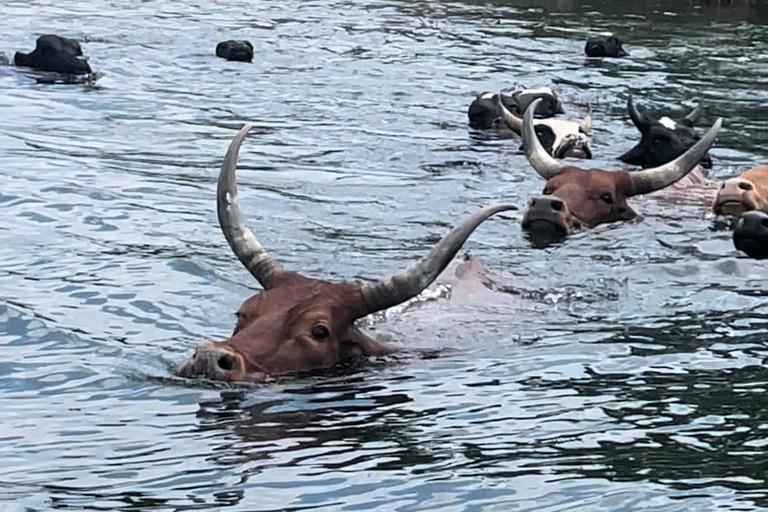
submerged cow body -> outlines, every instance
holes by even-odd
[[[737,216],[751,210],[758,210],[768,207],[768,165],[762,165],[745,172],[738,176],[724,181],[718,191],[713,204],[713,212],[718,215]]]
[[[585,54],[589,57],[609,57],[616,58],[628,56],[628,52],[623,48],[622,43],[618,37],[614,35],[603,35],[589,37],[585,45]]]
[[[246,300],[238,310],[236,328],[226,341],[201,344],[179,369],[179,376],[226,381],[260,382],[272,376],[330,367],[338,363],[363,356],[374,356],[388,354],[392,348],[370,337],[355,326],[356,320],[406,301],[421,293],[443,270],[473,231],[485,220],[498,212],[515,209],[514,205],[497,205],[484,208],[468,218],[440,241],[426,257],[408,270],[381,281],[364,284],[331,282],[307,277],[284,269],[265,250],[244,223],[237,201],[236,164],[239,149],[250,127],[246,125],[234,138],[227,152],[218,181],[217,196],[218,217],[223,232],[234,253],[263,287],[264,291]]]
[[[663,165],[675,159],[690,149],[701,138],[694,129],[694,125],[700,116],[703,108],[701,103],[691,112],[685,116],[674,120],[668,117],[656,118],[652,116],[638,111],[633,102],[631,94],[627,103],[627,111],[632,122],[641,134],[641,141],[631,149],[620,156],[619,160],[630,165],[635,165],[645,168],[651,168]],[[707,168],[711,167],[711,159],[706,153],[701,159],[700,164]]]
[[[581,122],[568,121],[555,119],[541,119],[532,121],[538,138],[547,153],[556,158],[572,158],[591,159],[592,155],[587,134],[591,129],[591,115],[588,114]],[[518,135],[522,135],[523,129],[523,120],[511,112],[499,101],[498,103],[502,121],[507,127]],[[535,111],[538,99],[528,109]]]
[[[561,163],[550,155],[541,145],[535,131],[533,118],[526,112],[523,125],[523,141],[527,157],[533,167],[546,181],[543,194],[532,199],[523,216],[523,228],[535,238],[541,235],[546,243],[555,240],[562,240],[569,232],[582,227],[590,228],[600,224],[635,218],[636,214],[627,203],[627,197],[649,193],[668,187],[684,177],[697,166],[699,161],[712,145],[722,122],[719,118],[706,135],[688,151],[672,161],[660,167],[633,172],[624,170],[608,171],[597,169],[585,169]]]
[[[733,233],[733,240],[736,248],[744,252],[750,257],[758,259],[763,259],[768,258],[768,205],[760,210],[755,210],[744,212],[736,223]]]
[[[564,112],[561,102],[557,96],[550,88],[543,87],[535,89],[525,89],[513,92],[511,95],[500,93],[485,92],[480,94],[473,100],[468,109],[469,124],[473,128],[483,130],[501,127],[501,111],[499,107],[499,101],[511,112],[521,115],[534,100],[539,99],[543,100],[538,104],[535,114],[540,118],[548,118]]]

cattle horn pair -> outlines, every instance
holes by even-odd
[[[634,104],[632,95],[629,95],[627,103],[627,110],[630,118],[635,127],[642,131],[644,126],[649,122],[647,114],[642,114],[639,112]],[[685,116],[684,119],[688,121],[693,125],[697,122],[703,110],[703,103],[700,99],[695,109]]]
[[[416,296],[432,283],[454,257],[466,240],[479,225],[491,216],[502,211],[516,209],[516,206],[509,204],[498,204],[481,209],[462,222],[439,242],[435,246],[428,255],[406,271],[393,275],[387,279],[362,285],[362,291],[364,303],[358,317],[383,310],[406,301]],[[238,258],[265,289],[270,289],[270,282],[278,275],[284,271],[278,262],[270,256],[249,228],[245,226],[242,214],[238,204],[238,194],[236,180],[236,164],[240,147],[251,126],[246,124],[233,139],[226,154],[218,182],[217,195],[217,207],[220,226],[232,250]]]
[[[702,139],[687,151],[671,162],[659,167],[629,173],[632,185],[631,195],[645,194],[665,188],[681,179],[698,165],[699,161],[709,150],[715,139],[722,124],[722,118],[718,119]],[[533,123],[533,110],[537,102],[533,102],[524,115],[522,138],[527,158],[538,174],[546,180],[550,179],[560,172],[565,166],[546,152],[539,141],[536,135]]]

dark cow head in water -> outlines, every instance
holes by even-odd
[[[539,245],[537,239],[544,243],[561,239],[574,229],[581,227],[592,227],[605,223],[631,219],[636,215],[626,202],[628,197],[648,193],[662,189],[675,183],[696,167],[702,155],[709,150],[721,125],[720,118],[703,138],[687,152],[664,166],[631,173],[625,170],[609,171],[597,169],[584,169],[571,165],[566,165],[553,158],[541,145],[535,131],[532,117],[526,112],[523,125],[523,141],[527,157],[532,166],[546,181],[543,194],[532,199],[523,216],[523,228],[529,231],[535,244]]]
[[[724,181],[718,191],[713,204],[714,214],[734,216],[738,216],[750,210],[760,209],[768,207],[768,164],[754,168],[741,174],[741,175]]]
[[[691,112],[684,117],[674,120],[668,117],[656,118],[647,114],[640,113],[634,105],[631,95],[626,103],[630,119],[641,134],[641,140],[637,145],[619,157],[621,161],[630,165],[637,165],[643,168],[659,167],[677,158],[693,146],[700,138],[693,127],[700,116],[703,108],[701,103]],[[704,167],[710,168],[712,164],[709,155],[705,154],[702,158],[700,164]]]
[[[502,127],[501,122],[501,110],[497,102],[501,101],[506,108],[517,115],[521,115],[534,100],[541,99],[535,113],[538,118],[548,118],[564,112],[560,98],[549,88],[544,87],[535,89],[526,89],[515,91],[511,95],[500,93],[485,92],[480,94],[473,100],[468,109],[469,125],[473,128],[482,130]]]
[[[81,45],[75,40],[61,37],[56,35],[49,34],[41,36],[37,39],[35,48],[31,53],[16,52],[14,59],[15,65],[46,71],[70,74],[91,74],[91,69],[87,61],[82,55]]]
[[[237,199],[236,162],[240,146],[250,127],[246,125],[234,138],[227,152],[218,181],[217,201],[218,217],[222,230],[234,253],[264,288],[263,292],[246,300],[237,312],[237,322],[233,333],[226,341],[201,344],[179,369],[180,376],[227,381],[262,381],[271,376],[329,367],[337,363],[357,357],[386,354],[391,348],[368,336],[355,326],[356,320],[411,299],[424,290],[448,264],[468,237],[484,220],[498,212],[514,209],[514,205],[498,205],[487,207],[472,215],[441,240],[426,257],[408,270],[384,280],[364,284],[331,282],[307,277],[283,269],[265,250],[244,223]]]
[[[588,114],[581,122],[577,122],[553,119],[539,119],[533,121],[536,134],[543,148],[551,155],[556,158],[572,158],[591,159],[592,155],[587,134],[591,129],[591,115]],[[522,119],[510,112],[500,100],[498,103],[502,122],[511,130],[521,136],[523,128],[523,123]],[[539,100],[535,100],[528,109],[533,111],[537,109]]]
[[[761,210],[754,210],[743,213],[737,222],[734,229],[733,236],[734,245],[739,250],[743,251],[750,257],[760,259],[768,258],[768,206]]]

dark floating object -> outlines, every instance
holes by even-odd
[[[768,210],[753,210],[744,213],[737,222],[733,234],[733,238],[734,246],[739,250],[745,252],[750,258],[763,259],[768,258]]]
[[[622,42],[614,35],[608,36],[597,36],[591,37],[586,41],[585,52],[588,57],[624,57],[630,55],[622,48]]]
[[[78,41],[50,34],[40,36],[37,40],[35,49],[30,53],[16,52],[14,59],[15,65],[46,71],[77,75],[90,74],[91,70],[86,58],[82,57],[83,53]]]
[[[229,61],[233,61],[252,62],[254,52],[252,42],[245,40],[229,40],[218,43],[216,49],[216,55]]]

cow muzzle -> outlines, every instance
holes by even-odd
[[[573,228],[571,217],[566,203],[561,199],[552,195],[543,195],[532,198],[524,214],[522,225],[533,245],[537,247],[543,247],[563,240]]]
[[[768,213],[757,210],[747,212],[743,214],[736,224],[733,234],[734,245],[737,249],[742,251],[752,258],[768,258]]]
[[[718,191],[713,207],[714,213],[721,215],[738,216],[750,210],[759,208],[764,205],[758,204],[755,200],[756,195],[753,183],[742,178],[731,178],[722,183],[721,187]]]
[[[571,134],[567,135],[553,152],[553,157],[559,159],[569,158],[590,159],[592,158],[592,153],[589,144],[589,140],[585,134],[579,133],[577,134]]]
[[[178,371],[179,376],[188,378],[217,380],[218,381],[240,381],[245,380],[246,373],[244,360],[241,356],[230,349],[213,343],[198,346],[193,355],[183,362]]]

